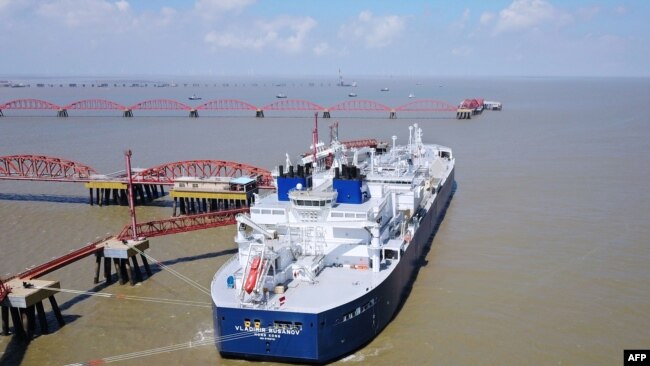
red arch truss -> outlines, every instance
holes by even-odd
[[[259,176],[258,184],[262,187],[268,188],[273,186],[273,180],[270,171],[249,165],[235,162],[216,160],[193,160],[191,161],[182,161],[169,163],[150,168],[140,172],[134,176],[134,179],[150,182],[163,183],[172,183],[176,178],[183,177],[195,177],[199,178],[220,176],[222,177]]]
[[[10,291],[10,290],[3,282],[1,278],[0,280],[0,302],[2,302],[6,296]]]
[[[261,108],[264,110],[294,111],[321,111],[325,109],[321,106],[309,101],[298,99],[284,99],[267,105]]]
[[[127,109],[127,107],[109,100],[101,99],[87,99],[74,102],[62,108],[72,110],[76,109],[77,110],[119,110],[123,111]]]
[[[483,99],[466,99],[461,102],[460,108],[470,109],[474,109],[480,107],[484,103]]]
[[[196,110],[252,110],[254,111],[258,109],[257,107],[249,103],[240,100],[232,99],[223,99],[219,100],[213,100],[200,105],[196,107]]]
[[[89,179],[90,175],[97,173],[94,169],[82,164],[76,162],[53,157],[38,155],[13,155],[0,157],[0,179],[11,179],[63,181],[84,181]]]
[[[129,107],[127,109],[136,110],[192,110],[192,107],[183,103],[174,100],[166,99],[155,99],[143,101]]]
[[[444,101],[435,100],[427,99],[421,99],[403,105],[396,108],[396,111],[410,112],[429,111],[437,112],[452,111],[456,111],[456,106]]]
[[[374,101],[368,100],[350,100],[335,104],[328,109],[331,111],[390,111],[391,108],[383,104]]]
[[[8,102],[2,105],[0,105],[0,109],[9,109],[28,110],[41,109],[58,110],[62,108],[62,107],[44,100],[36,99],[17,99]]]

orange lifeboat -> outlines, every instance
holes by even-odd
[[[257,280],[260,264],[261,261],[260,256],[255,256],[252,261],[248,276],[244,286],[244,290],[249,294],[252,292],[255,287]]]

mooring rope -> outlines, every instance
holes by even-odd
[[[172,299],[147,297],[119,294],[113,294],[102,292],[83,291],[77,290],[56,288],[52,287],[36,286],[34,288],[75,294],[80,295],[94,296],[108,298],[114,298],[120,300],[130,300],[151,302],[160,303],[201,307],[211,308],[211,302],[203,302],[186,300]]]
[[[103,364],[128,360],[164,353],[198,347],[228,341],[242,339],[248,337],[255,336],[254,332],[241,332],[221,337],[207,337],[204,339],[197,341],[192,341],[146,350],[133,352],[131,353],[96,359],[81,363],[77,363],[66,365],[67,366],[95,366]]]
[[[197,288],[200,291],[211,297],[211,294],[209,290],[197,282],[181,274],[167,266],[162,263],[156,259],[147,254],[135,247],[127,244],[129,247],[148,259],[152,261],[156,264],[161,268],[169,272],[187,283],[193,287]]]

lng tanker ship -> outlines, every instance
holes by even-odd
[[[452,194],[455,160],[450,148],[424,143],[422,129],[416,124],[409,127],[409,142],[398,147],[395,135],[391,145],[381,149],[365,148],[348,150],[335,139],[328,148],[318,141],[316,131],[312,146],[313,153],[303,157],[295,168],[287,158],[287,171],[281,164],[275,171],[277,193],[256,200],[248,215],[239,214],[235,240],[239,251],[217,271],[211,285],[216,344],[223,357],[307,363],[322,363],[334,360],[353,352],[369,342],[389,323],[408,294],[411,283]]]

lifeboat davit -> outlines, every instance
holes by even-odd
[[[257,280],[261,259],[260,256],[255,256],[252,261],[250,270],[244,286],[244,290],[249,294],[252,292],[255,287]]]

